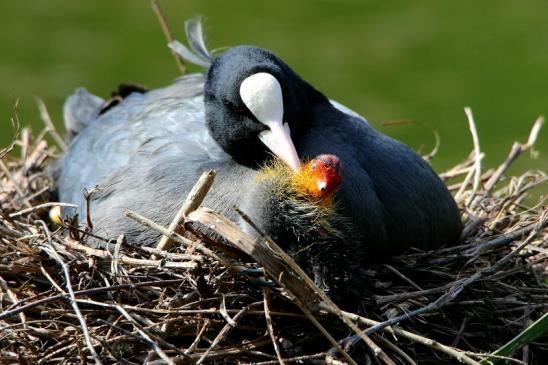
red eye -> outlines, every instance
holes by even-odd
[[[228,108],[232,110],[234,112],[239,114],[243,114],[246,113],[247,109],[243,106],[238,106],[235,104],[229,101],[224,101],[224,105]]]

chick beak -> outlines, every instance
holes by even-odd
[[[325,192],[327,188],[327,182],[324,180],[318,180],[317,185],[318,191],[323,192]]]
[[[62,225],[63,223],[61,208],[60,206],[55,206],[49,210],[49,217],[52,223],[56,224],[57,225]]]

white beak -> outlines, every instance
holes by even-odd
[[[260,140],[278,157],[294,170],[299,171],[301,164],[295,148],[290,136],[290,131],[288,125],[283,123],[283,115],[284,111],[281,87],[277,79],[269,73],[261,72],[252,75],[246,78],[240,85],[240,95],[244,103],[258,120],[269,128],[259,134]]]
[[[300,169],[301,165],[299,158],[290,136],[290,131],[287,124],[282,125],[282,122],[272,122],[267,124],[270,128],[270,130],[262,131],[259,135],[260,140],[277,156],[296,172]]]

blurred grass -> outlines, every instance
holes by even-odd
[[[414,125],[382,127],[380,122],[405,119],[412,119],[435,128],[441,135],[441,148],[433,163],[438,170],[447,167],[466,157],[472,147],[463,107],[468,105],[473,108],[480,135],[481,147],[487,154],[484,166],[494,166],[506,156],[514,139],[525,141],[534,119],[540,114],[548,115],[548,4],[545,0],[527,1],[442,2],[431,0],[420,2],[393,1],[389,2],[355,1],[301,1],[279,0],[271,2],[205,0],[165,1],[161,4],[177,38],[183,39],[182,23],[187,18],[201,13],[205,16],[209,44],[212,48],[242,44],[252,44],[272,49],[303,77],[328,95],[362,114],[378,128],[418,149],[430,150],[435,140],[429,130]],[[64,98],[77,87],[83,85],[96,94],[106,96],[118,83],[131,81],[153,87],[165,85],[178,75],[177,67],[165,46],[165,40],[148,2],[131,0],[80,2],[65,0],[4,2],[0,14],[0,144],[5,145],[11,140],[12,130],[9,120],[14,100],[20,96],[20,118],[23,124],[32,124],[36,131],[41,128],[33,96],[44,98],[57,125],[62,126],[61,109]],[[512,169],[547,168],[548,134],[545,128],[540,135],[537,148],[542,153],[536,161],[524,155]]]

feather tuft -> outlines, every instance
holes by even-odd
[[[185,21],[185,31],[187,40],[189,47],[186,46],[176,40],[169,43],[168,47],[185,60],[191,63],[208,69],[213,61],[213,57],[207,48],[204,35],[202,19],[201,17],[195,17]]]

